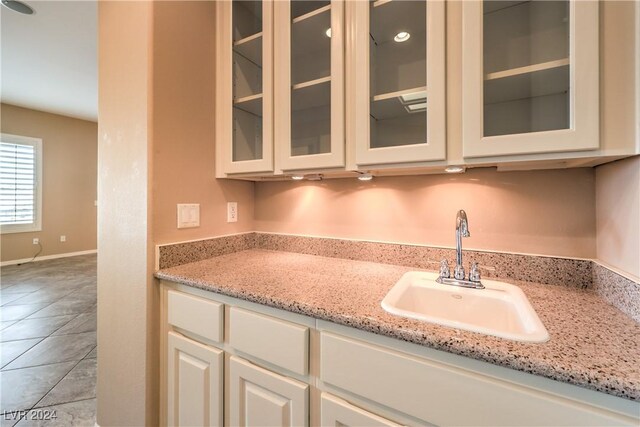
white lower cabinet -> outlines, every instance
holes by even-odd
[[[321,422],[322,426],[341,427],[346,426],[350,427],[361,426],[373,426],[396,427],[400,425],[374,414],[352,405],[345,401],[336,397],[326,393],[322,393],[321,398]]]
[[[168,332],[167,379],[167,424],[171,426],[222,426],[223,390],[223,351],[199,343],[172,332]]]
[[[163,330],[165,345],[162,362],[165,367],[163,424],[174,426],[239,426],[386,426],[409,425],[523,426],[597,426],[640,425],[640,403],[472,359],[402,342],[394,339],[236,299],[175,284],[163,283]]]
[[[300,382],[277,374],[239,358],[231,356],[229,373],[230,391],[229,401],[230,413],[230,424],[234,426],[307,426],[309,418],[308,409],[309,385]]]
[[[344,391],[435,425],[498,426],[534,425],[573,426],[616,426],[625,424],[625,418],[581,402],[542,390],[502,380],[483,373],[469,370],[395,351],[348,337],[321,332],[321,380],[325,383]]]

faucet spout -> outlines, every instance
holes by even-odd
[[[463,210],[459,210],[457,214],[456,221],[456,265],[454,271],[454,277],[459,280],[464,280],[465,276],[464,268],[462,262],[462,237],[469,237],[470,233],[468,227],[468,222],[466,212]]]
[[[480,271],[477,263],[472,263],[471,270],[469,274],[469,280],[465,279],[465,271],[463,266],[462,253],[462,237],[470,237],[466,212],[463,210],[459,210],[456,219],[456,264],[452,279],[450,276],[450,272],[446,259],[441,262],[439,278],[435,279],[437,283],[476,289],[483,289],[485,288],[480,279]]]

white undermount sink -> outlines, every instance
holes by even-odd
[[[492,280],[481,280],[486,289],[472,289],[436,283],[437,274],[426,272],[407,272],[403,276],[382,300],[382,308],[391,314],[456,328],[523,342],[546,342],[549,338],[549,334],[523,292],[516,286]]]

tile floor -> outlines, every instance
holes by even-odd
[[[75,257],[44,261],[16,266],[7,266],[0,269],[0,412],[1,427],[10,426],[95,426],[96,340],[96,255],[84,255]]]

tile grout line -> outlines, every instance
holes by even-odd
[[[42,264],[33,269],[33,273],[27,275],[16,269],[2,269],[3,276],[6,271],[13,284],[0,287],[0,291],[7,296],[0,299],[4,302],[0,306],[4,308],[14,306],[37,304],[42,307],[27,315],[6,321],[6,329],[24,320],[34,320],[46,323],[50,317],[69,316],[69,320],[60,325],[43,337],[18,338],[14,340],[3,342],[33,340],[34,344],[5,363],[0,369],[10,365],[47,339],[67,337],[70,342],[74,341],[73,335],[86,335],[90,333],[97,334],[95,330],[81,330],[86,328],[94,329],[89,323],[91,316],[96,313],[95,289],[96,285],[95,280],[75,280],[75,277],[81,278],[80,273],[95,271],[95,254],[90,257],[83,258],[82,263],[66,271],[63,275],[53,274],[62,266],[59,262]],[[59,361],[5,370],[3,372],[14,372],[18,379],[22,378],[18,370],[50,366],[65,363],[70,367],[61,370],[61,378],[43,391],[42,396],[33,404],[24,405],[24,413],[16,420],[10,420],[13,426],[27,419],[29,412],[39,408],[54,407],[86,401],[95,401],[95,390],[90,398],[75,398],[71,395],[60,394],[61,403],[51,398],[52,403],[42,406],[46,397],[68,377],[71,372],[83,362],[88,366],[98,362],[87,357],[97,349],[97,342],[76,360]],[[34,290],[29,290],[30,286],[38,286],[39,282],[29,286],[18,287],[30,279],[46,280],[50,286],[43,286]],[[70,275],[74,276],[73,282],[58,288],[55,284],[62,284]],[[64,309],[68,306],[72,311],[77,305],[80,311],[65,314]],[[72,322],[78,323],[68,329],[68,333],[58,333]],[[51,315],[43,317],[33,317],[42,314],[44,310],[51,310]],[[59,309],[51,309],[51,305],[60,304]],[[24,294],[15,299],[11,295]],[[34,321],[34,327],[37,331],[38,324]],[[69,380],[71,387],[75,381]],[[55,299],[47,301],[52,295]],[[40,297],[45,301],[37,302]],[[22,309],[13,309],[19,313]],[[68,304],[60,303],[69,300]],[[12,282],[18,278],[19,282]]]
[[[4,368],[16,360],[27,352],[46,339],[50,337],[61,328],[67,324],[75,319],[79,314],[71,319],[66,323],[55,330],[48,335],[44,337],[37,337],[27,338],[20,340],[3,341],[3,342],[20,341],[24,341],[30,339],[36,339],[40,338],[40,340],[20,354],[0,367],[0,371],[12,371],[17,369],[12,369],[6,370]],[[18,320],[8,327],[13,326],[23,320],[27,320],[28,317]],[[52,317],[58,317],[56,316],[49,316]],[[40,366],[46,366],[44,365],[37,365]],[[44,317],[39,319],[45,319]],[[22,368],[17,368],[18,369]]]
[[[42,288],[35,291],[28,293],[28,294],[2,305],[3,306],[8,306],[6,307],[17,305],[26,305],[37,304],[39,303],[15,304],[14,303],[18,302],[22,299],[27,297],[31,295],[44,290],[44,288]],[[57,299],[51,301],[52,304],[61,300],[73,293],[78,289],[74,289],[68,293],[61,296]],[[55,290],[60,290],[58,289],[46,289],[50,291]]]
[[[86,357],[89,354],[94,350],[92,349],[98,346],[97,345],[92,348],[79,360],[72,366],[70,370],[43,395],[29,410],[29,411],[37,407],[38,404],[61,382],[77,367],[79,363],[83,361]],[[64,325],[54,331],[48,336],[44,339],[52,337],[54,333],[79,316],[79,314]],[[41,366],[47,366],[46,365],[38,365]],[[65,362],[58,362],[61,363],[67,363]],[[72,335],[71,333],[66,335]],[[55,406],[54,404],[49,406]]]
[[[3,343],[17,341],[23,341],[31,339],[36,339],[41,338],[41,341],[47,338],[54,336],[53,334],[69,323],[77,318],[80,314],[84,314],[84,312],[79,313],[74,313],[67,315],[53,316],[38,318],[31,319],[27,318],[20,319],[13,324],[3,330],[3,331],[11,327],[24,320],[38,320],[47,319],[53,317],[71,316],[73,315],[74,317],[50,333],[50,334],[43,337],[19,338],[19,339],[3,341],[0,340],[0,343]],[[70,334],[62,334],[65,335],[72,335]],[[36,345],[40,343],[36,343]],[[30,347],[30,349],[34,347]]]
[[[66,374],[47,391],[44,394],[28,411],[29,411],[37,407],[38,403],[39,403],[61,382],[68,376],[83,359],[80,359],[80,360],[76,362]],[[54,405],[49,405],[52,406],[56,406]]]
[[[43,341],[46,337],[44,338],[40,338],[38,342],[37,342],[32,346],[28,348],[14,358],[9,361],[1,366],[0,368],[0,372],[5,372],[4,367],[7,366],[18,358],[20,357],[36,345]],[[24,341],[28,339],[23,339],[25,340],[15,340],[18,341]],[[30,338],[33,339],[39,339],[37,338]],[[10,342],[12,341],[8,341],[6,342]],[[12,370],[8,370],[6,371],[10,371]]]
[[[31,368],[47,366],[65,363],[69,363],[77,361],[74,359],[70,360],[58,361],[51,363],[44,363],[37,365],[26,366],[17,368],[7,369],[2,369],[1,373],[2,372],[9,372],[16,371],[22,369],[27,369]],[[93,348],[79,360],[80,362],[88,354],[93,350]],[[35,345],[40,344],[39,342]]]
[[[28,412],[37,407],[38,403],[40,403],[60,382],[69,375],[69,374],[81,361],[85,360],[86,356],[92,352],[93,347],[89,352],[74,364],[64,376],[58,381],[48,390],[44,394],[36,403],[29,407],[24,409],[19,409],[15,411],[25,411],[25,414],[18,420],[14,426],[22,420],[22,419]],[[32,366],[2,371],[6,372],[15,371],[21,369],[26,369],[36,367],[46,366],[55,364],[64,363],[75,362],[73,361],[63,361],[49,364],[45,364]],[[90,399],[81,399],[80,401]],[[48,406],[57,406],[58,404],[53,405]],[[67,403],[72,403],[70,402],[64,402]]]

